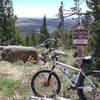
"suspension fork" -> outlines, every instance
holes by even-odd
[[[55,66],[54,64],[50,71],[50,73],[48,79],[50,82],[50,79],[55,67]]]
[[[51,70],[50,71],[50,75],[49,73],[48,79],[47,79],[45,84],[47,85],[45,86],[49,86],[49,84],[53,71],[55,67],[55,66],[54,64]]]

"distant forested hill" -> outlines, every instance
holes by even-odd
[[[42,24],[42,19],[40,18],[33,18],[35,19],[29,18],[18,18],[16,22],[16,28],[17,26],[19,30],[24,33],[31,33],[32,31],[39,32],[40,28]],[[57,30],[57,28],[59,24],[59,20],[55,19],[57,20],[53,19],[47,19],[47,25],[49,32],[50,33],[55,32],[53,31]],[[65,19],[65,29],[69,30],[73,28],[75,24],[75,22],[71,19]]]

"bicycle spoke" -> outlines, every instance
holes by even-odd
[[[60,87],[60,83],[58,82],[60,82],[57,76],[55,75],[57,74],[52,73],[51,78],[50,76],[50,80],[48,80],[49,75],[50,71],[46,70],[42,70],[44,71],[41,71],[37,73],[36,74],[33,78],[32,83],[31,81],[32,88],[35,94],[41,96],[45,96],[49,97],[54,95],[54,93],[57,93],[55,92],[59,93]]]

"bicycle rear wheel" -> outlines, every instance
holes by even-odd
[[[49,76],[51,71],[49,70],[42,70],[38,72],[33,76],[33,77],[31,81],[31,85],[32,89],[36,96],[44,97],[43,96],[49,97],[53,97],[55,94],[59,94],[61,88],[61,84],[59,79],[57,75],[53,72],[52,71],[51,76],[48,82],[48,78]]]
[[[100,100],[100,71],[96,70],[91,70],[93,71],[90,71],[85,74],[89,79],[90,80],[93,82],[94,88],[92,87],[86,77],[82,77],[81,81],[80,82],[82,83],[80,83],[82,87],[85,87],[83,89],[79,90],[78,89],[78,94],[81,100]]]

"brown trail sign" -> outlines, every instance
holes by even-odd
[[[87,46],[89,37],[89,30],[85,28],[81,25],[80,25],[74,30],[73,39],[73,44],[76,48],[77,46],[77,57],[83,57],[83,55],[84,47]],[[80,68],[81,66],[80,67],[81,63],[81,59],[78,59],[77,62],[78,67]]]
[[[73,42],[74,46],[86,46],[88,44],[89,34],[89,30],[83,27],[84,26],[80,26],[74,30],[73,38]]]

